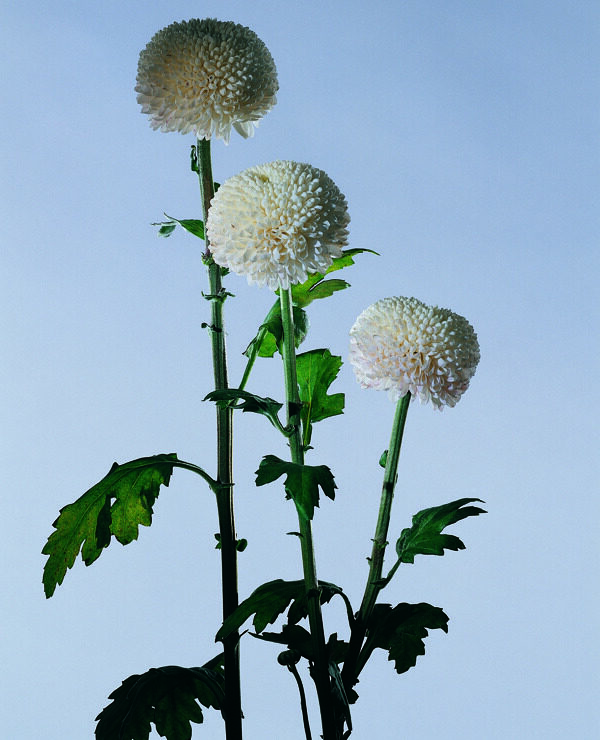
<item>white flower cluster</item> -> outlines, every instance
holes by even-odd
[[[193,133],[199,139],[221,138],[228,143],[232,126],[244,137],[252,136],[258,121],[275,105],[278,86],[277,73],[273,59],[266,46],[252,30],[238,24],[210,19],[195,19],[170,25],[155,34],[139,56],[136,90],[142,112],[149,115],[152,128],[167,132]]]
[[[332,259],[341,255],[342,249],[347,243],[349,218],[346,199],[326,173],[307,164],[290,161],[276,161],[268,164],[252,167],[226,181],[219,189],[212,200],[207,221],[207,231],[211,253],[218,264],[247,277],[248,283],[260,286],[266,285],[275,290],[305,281],[310,273],[323,272],[332,264]]]
[[[465,318],[447,309],[429,306],[414,298],[392,297],[377,301],[360,314],[350,332],[350,359],[357,379],[362,387],[388,391],[394,402],[409,392],[423,403],[430,401],[438,409],[448,406],[453,407],[467,389],[480,359],[479,345],[474,329]]]

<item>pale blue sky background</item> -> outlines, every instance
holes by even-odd
[[[406,565],[383,595],[388,601],[426,601],[444,608],[451,620],[449,635],[433,633],[416,668],[399,677],[381,653],[361,676],[353,737],[424,740],[586,740],[598,737],[598,468],[597,457],[599,162],[598,80],[600,8],[597,2],[506,0],[374,2],[188,2],[23,0],[3,3],[2,20],[3,115],[2,158],[3,305],[2,416],[4,421],[1,531],[0,735],[7,738],[57,740],[93,737],[95,717],[124,678],[156,665],[199,665],[214,655],[219,615],[218,553],[213,549],[216,516],[211,495],[192,475],[178,470],[156,503],[154,524],[126,549],[114,543],[90,569],[78,561],[50,602],[42,596],[40,552],[59,510],[103,476],[113,462],[171,450],[210,469],[213,464],[213,408],[200,402],[212,384],[207,337],[200,327],[208,308],[199,293],[206,285],[198,242],[183,232],[161,241],[149,225],[165,212],[178,217],[199,217],[198,188],[187,162],[191,137],[153,132],[139,110],[133,90],[139,51],[157,30],[175,20],[212,16],[247,24],[264,40],[277,62],[280,81],[279,101],[252,139],[214,144],[214,176],[219,181],[249,166],[279,158],[306,161],[325,170],[347,196],[351,215],[351,246],[376,249],[382,257],[365,256],[346,275],[354,288],[310,309],[314,330],[305,347],[327,346],[346,357],[348,331],[359,311],[385,295],[411,295],[465,314],[479,333],[483,359],[470,389],[458,406],[443,413],[413,404],[409,413],[390,537],[394,540],[416,510],[464,496],[485,498],[489,514],[454,527],[468,550]],[[345,365],[335,389],[347,393],[347,414],[315,427],[313,464],[330,464],[339,485],[337,501],[324,501],[315,521],[319,576],[342,585],[358,607],[380,489],[379,455],[386,445],[394,409],[385,395],[360,390]],[[255,490],[252,473],[264,453],[284,454],[284,447],[263,419],[237,418],[238,531],[251,544],[239,560],[242,597],[266,580],[301,576],[292,508],[276,485]],[[294,680],[275,663],[276,649],[247,637],[243,643],[247,740],[302,740]],[[232,384],[242,373],[241,352],[273,298],[233,275],[227,286],[238,296],[227,304]],[[282,397],[278,365],[262,362],[250,389]],[[193,737],[223,738],[220,716],[209,711]],[[337,605],[325,613],[328,631],[344,631],[343,611]]]

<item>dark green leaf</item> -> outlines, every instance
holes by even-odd
[[[310,466],[284,461],[274,455],[268,455],[263,458],[256,473],[256,485],[260,486],[274,481],[282,475],[286,476],[284,484],[287,496],[294,501],[299,512],[302,516],[309,520],[313,518],[314,508],[319,506],[319,488],[323,491],[324,495],[334,500],[336,486],[333,475],[327,466]]]
[[[338,714],[342,716],[350,732],[352,729],[352,725],[350,708],[348,698],[337,661],[330,660],[329,665],[329,674],[331,682],[331,691],[335,706]]]
[[[300,597],[304,591],[303,581],[288,581],[277,579],[260,586],[246,599],[240,603],[236,610],[226,619],[216,635],[216,640],[222,640],[241,626],[250,616],[254,615],[253,624],[255,631],[260,634],[268,624],[274,623],[278,616],[284,612],[291,601]]]
[[[312,638],[309,632],[303,627],[296,625],[284,625],[280,633],[268,632],[254,635],[254,637],[270,642],[287,645],[289,649],[297,651],[300,655],[308,660],[314,661],[315,656]]]
[[[224,705],[224,681],[222,670],[212,662],[203,667],[185,668],[177,666],[167,666],[151,669],[143,674],[130,676],[108,697],[112,700],[96,718],[98,722],[95,735],[98,740],[148,740],[153,722],[159,735],[170,740],[190,740],[192,736],[191,723],[203,723],[203,713],[199,703],[208,708],[222,709]]]
[[[287,623],[291,625],[296,624],[302,619],[308,616],[308,600],[304,587],[292,603],[288,611]],[[323,581],[319,581],[319,593],[321,605],[328,603],[336,594],[345,597],[341,588],[334,584]],[[298,581],[298,583],[303,585],[303,581]]]
[[[318,349],[297,355],[297,373],[300,399],[302,403],[301,414],[303,429],[303,443],[306,448],[310,443],[312,432],[312,424],[332,416],[343,414],[345,399],[343,393],[328,395],[327,391],[337,376],[342,363],[341,356],[332,356],[328,349]]]
[[[244,351],[244,355],[249,357],[255,352],[261,357],[272,357],[279,349],[283,334],[283,330],[279,299],[273,305],[260,327],[257,334]],[[293,312],[294,324],[295,346],[299,347],[307,335],[309,326],[308,317],[305,311],[299,307],[293,306]]]
[[[46,596],[50,597],[63,581],[67,570],[72,567],[80,550],[83,561],[88,566],[99,557],[103,549],[109,545],[113,535],[123,546],[138,538],[138,525],[148,526],[152,523],[153,505],[159,493],[160,485],[168,486],[178,456],[174,453],[138,459],[121,465],[114,463],[108,474],[73,503],[64,507],[53,524],[56,529],[50,536],[41,553],[49,556],[44,568],[43,581]]]
[[[230,405],[236,409],[240,409],[244,412],[251,412],[263,415],[280,431],[284,430],[278,416],[278,412],[282,408],[282,404],[268,397],[261,397],[240,389],[226,389],[224,390],[216,390],[209,393],[203,400],[208,400],[215,401],[220,407],[226,407]]]
[[[288,581],[277,579],[260,586],[246,599],[240,603],[236,610],[226,619],[216,636],[216,640],[223,640],[230,634],[238,629],[250,616],[254,615],[253,624],[256,633],[261,633],[268,624],[274,623],[277,618],[286,611],[287,607],[291,603],[288,613],[288,625],[294,625],[308,615],[307,602],[304,580]],[[342,589],[334,584],[319,580],[319,595],[321,604],[328,603],[333,596],[338,594],[343,595]]]
[[[393,608],[388,604],[376,604],[367,627],[367,638],[359,659],[358,674],[375,648],[381,648],[389,652],[388,660],[395,662],[395,670],[399,673],[405,672],[415,665],[418,656],[425,654],[424,638],[428,636],[428,629],[441,629],[447,633],[448,618],[441,608],[426,603],[412,604],[402,603]]]
[[[439,506],[426,509],[419,512],[412,518],[412,527],[404,529],[396,545],[396,550],[400,562],[413,563],[416,554],[444,555],[444,549],[455,551],[465,549],[464,545],[458,537],[441,533],[444,528],[470,516],[475,516],[486,512],[477,506],[464,506],[475,501],[482,502],[477,498],[464,498]]]

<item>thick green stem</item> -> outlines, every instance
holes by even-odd
[[[315,657],[312,672],[318,696],[324,740],[336,740],[339,736],[336,729],[335,713],[331,694],[328,659],[324,633],[313,543],[311,522],[298,510],[304,582],[307,598],[309,622]],[[301,432],[300,403],[297,379],[293,313],[290,290],[280,289],[280,301],[283,330],[282,351],[284,367],[288,428],[292,430],[289,439],[292,463],[304,464],[304,451]]]
[[[380,505],[370,561],[369,573],[361,605],[351,635],[348,651],[341,676],[348,692],[356,682],[362,666],[360,662],[360,653],[366,633],[368,622],[379,593],[383,587],[382,574],[391,510],[397,476],[397,471],[403,434],[410,398],[409,392],[398,401],[393,423],[382,486]]]
[[[227,618],[238,606],[237,560],[236,539],[233,505],[232,442],[232,408],[217,406],[217,480],[221,487],[216,493],[220,535],[223,608],[223,620]],[[209,293],[208,298],[211,304],[211,323],[209,327],[211,339],[215,390],[222,390],[228,388],[225,336],[223,317],[223,303],[226,295],[222,285],[222,270],[212,259],[207,237],[204,261],[208,265]],[[225,697],[224,715],[227,740],[242,740],[242,724],[239,649],[239,634],[233,631],[224,641]],[[210,150],[210,140],[198,140],[196,150],[202,205],[203,220],[206,228],[208,210],[214,191]]]

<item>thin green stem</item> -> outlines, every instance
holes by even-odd
[[[324,740],[336,740],[339,736],[336,729],[335,715],[330,686],[329,669],[317,577],[311,522],[298,511],[304,580],[307,599],[309,621],[314,650],[314,662],[311,673],[317,689]],[[283,331],[282,349],[287,407],[287,424],[291,432],[289,439],[292,462],[304,465],[304,451],[301,432],[300,405],[296,367],[296,358],[291,293],[290,289],[280,289],[280,301]]]
[[[402,440],[410,398],[409,392],[397,402],[382,485],[380,505],[371,555],[369,562],[369,573],[361,605],[352,631],[348,651],[342,672],[342,676],[347,692],[353,687],[363,666],[360,663],[360,653],[366,633],[368,623],[379,593],[386,583],[382,577],[382,573],[392,504],[397,477],[397,471]]]
[[[307,707],[305,690],[301,678],[295,665],[288,665],[288,670],[291,672],[295,679],[298,687],[300,698],[301,710],[306,740],[312,740],[312,737]]]
[[[237,559],[235,523],[233,509],[232,434],[232,409],[216,405],[217,435],[217,482],[221,485],[216,493],[221,549],[221,564],[223,607],[223,620],[227,618],[238,606]],[[225,294],[222,284],[222,269],[212,260],[208,238],[206,237],[204,260],[208,267],[209,289],[208,298],[211,304],[211,320],[210,329],[215,390],[228,389],[225,335],[223,317],[223,305]],[[224,641],[225,697],[224,715],[227,740],[242,740],[242,728],[239,649],[239,635],[235,630]],[[201,195],[203,220],[206,227],[209,206],[214,193],[210,147],[210,140],[199,140],[197,142],[196,154]]]

